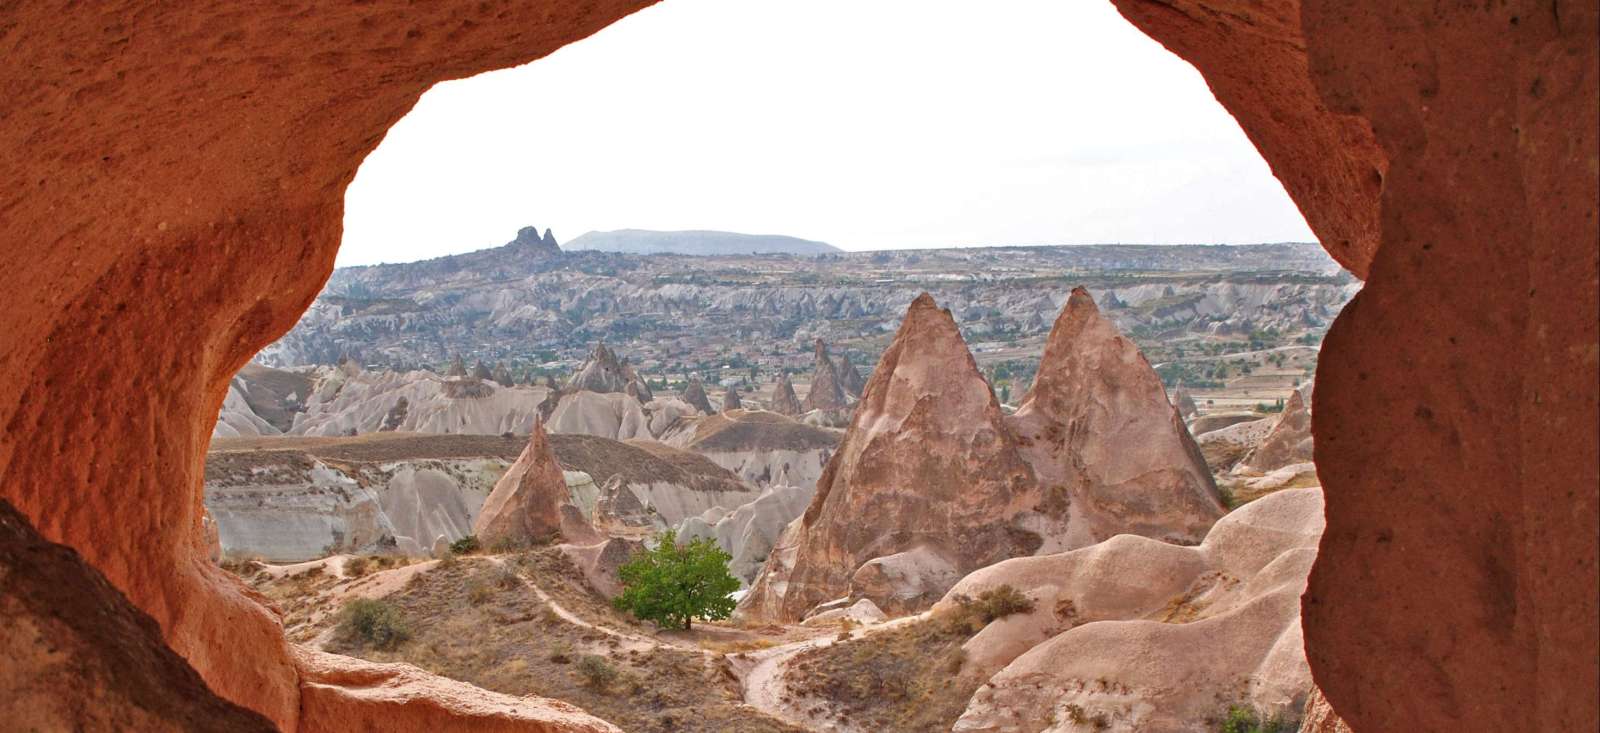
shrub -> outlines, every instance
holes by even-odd
[[[995,620],[1014,614],[1031,612],[1035,608],[1033,601],[1020,591],[1010,585],[1006,584],[982,592],[974,599],[963,595],[956,598],[966,612],[985,625]]]
[[[588,687],[598,690],[607,688],[618,678],[619,674],[615,667],[604,658],[596,655],[585,655],[577,661],[576,670]]]
[[[1232,705],[1228,710],[1218,729],[1219,733],[1289,733],[1299,727],[1298,722],[1286,720],[1276,716],[1264,720],[1252,707],[1245,705]]]
[[[724,619],[731,614],[736,603],[728,596],[739,589],[739,581],[729,574],[727,564],[732,557],[708,538],[698,538],[685,545],[678,545],[675,531],[667,530],[657,537],[657,548],[640,551],[617,571],[625,589],[612,602],[619,610],[631,611],[636,617],[652,621],[664,628],[690,629],[693,618]]]
[[[358,578],[363,576],[369,571],[368,559],[364,557],[354,557],[346,559],[343,566],[345,576],[352,578]]]
[[[475,535],[467,535],[451,543],[449,547],[452,554],[461,555],[470,554],[476,552],[480,549],[479,541]]]
[[[375,599],[357,598],[346,602],[342,608],[336,632],[340,639],[350,644],[367,645],[380,649],[391,649],[409,638],[410,633],[398,610],[387,602]]]

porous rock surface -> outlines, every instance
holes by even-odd
[[[1320,686],[1337,712],[1359,730],[1593,729],[1599,719],[1596,534],[1600,534],[1597,329],[1600,215],[1597,9],[1589,2],[1523,0],[1487,5],[1311,0],[1248,4],[1227,0],[1113,0],[1128,20],[1194,65],[1264,156],[1327,249],[1367,283],[1323,343],[1313,428],[1330,523],[1304,604],[1309,656]],[[644,0],[547,0],[503,7],[478,3],[325,5],[310,11],[255,4],[202,11],[184,4],[131,4],[86,12],[49,0],[0,10],[8,63],[1,68],[0,168],[11,172],[0,241],[10,266],[0,271],[0,344],[0,490],[48,539],[70,545],[159,625],[166,640],[221,696],[257,710],[287,730],[299,730],[300,678],[275,618],[219,573],[197,568],[200,464],[229,380],[251,354],[289,329],[330,272],[340,237],[342,193],[363,158],[432,83],[532,61],[647,4]]]
[[[1105,721],[1111,731],[1191,731],[1196,722],[1224,715],[1231,704],[1248,705],[1266,718],[1299,716],[1311,684],[1300,628],[1299,602],[1323,529],[1321,492],[1316,488],[1282,491],[1256,501],[1218,521],[1200,545],[1186,548],[1127,534],[1067,553],[1009,560],[977,571],[957,584],[935,612],[958,605],[956,601],[1006,584],[1030,597],[1034,609],[992,622],[964,645],[968,665],[992,678],[976,693],[953,730],[965,732],[1012,733],[1050,729],[1050,721],[1067,722],[1078,716]]]

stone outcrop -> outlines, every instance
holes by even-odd
[[[845,353],[841,352],[837,357],[833,357],[841,387],[850,396],[860,398],[865,386],[865,380]]]
[[[647,384],[627,362],[602,343],[598,343],[589,356],[569,380],[566,386],[565,391],[588,391],[600,393],[623,393],[634,397],[641,403],[650,401],[653,396]]]
[[[772,412],[755,410],[738,411],[680,419],[658,436],[662,442],[696,453],[731,471],[750,484],[760,486],[795,486],[811,491],[840,441],[840,431],[812,426]]]
[[[708,415],[715,414],[716,410],[711,406],[703,384],[698,377],[690,377],[689,381],[680,396],[682,400],[703,414]]]
[[[792,417],[801,414],[804,410],[789,378],[788,374],[784,371],[779,377],[773,388],[773,395],[768,404],[768,409],[779,414]]]
[[[1193,730],[1196,722],[1222,716],[1232,704],[1246,705],[1266,717],[1296,718],[1303,707],[1312,682],[1302,640],[1299,601],[1324,528],[1320,490],[1308,488],[1280,492],[1258,500],[1218,521],[1199,546],[1182,547],[1125,534],[1072,552],[1009,560],[978,571],[961,580],[935,609],[936,614],[956,606],[958,596],[976,597],[986,590],[1009,584],[1033,600],[1033,610],[993,622],[963,645],[968,672],[988,677],[953,729],[964,733],[1036,731],[1048,727],[1049,720],[1104,719],[1108,731]]]
[[[8,503],[0,499],[0,620],[0,652],[5,658],[0,667],[0,713],[8,730],[43,731],[277,731],[265,717],[217,697],[194,670],[165,644],[158,626],[69,548],[44,541]]]
[[[742,399],[736,386],[729,386],[725,392],[721,407],[722,412],[743,409]]]
[[[825,344],[820,338],[814,342],[814,369],[808,391],[802,406],[805,411],[830,411],[841,410],[850,406],[843,382]]]
[[[570,497],[564,475],[551,447],[549,438],[542,423],[536,423],[527,445],[517,460],[495,485],[473,525],[473,532],[485,547],[503,543],[517,547],[545,541],[562,536],[562,505],[569,502]]]
[[[819,480],[812,503],[798,523],[793,566],[786,571],[771,561],[740,606],[743,616],[797,620],[818,603],[843,595],[855,571],[869,560],[913,550],[939,556],[961,574],[1008,557],[1031,554],[1042,542],[1038,535],[1017,530],[1010,522],[1035,501],[1034,478],[1005,430],[998,402],[973,361],[950,314],[924,295],[914,301],[869,382],[842,443]],[[830,363],[819,344],[818,366]]]
[[[1034,383],[1007,424],[1044,493],[1043,512],[1064,519],[1065,530],[1045,533],[1051,548],[1066,549],[1103,540],[1115,534],[1130,533],[1186,544],[1197,543],[1224,512],[1211,473],[1175,408],[1169,403],[1162,381],[1137,348],[1103,317],[1086,290],[1073,289],[1047,340]]]
[[[1263,440],[1238,462],[1232,469],[1233,473],[1259,475],[1272,472],[1290,465],[1313,462],[1314,456],[1311,428],[1312,421],[1311,402],[1313,382],[1308,382],[1292,393],[1285,402],[1283,410]]]
[[[450,366],[447,370],[445,376],[449,378],[464,378],[468,376],[468,370],[462,357],[458,352],[452,361]]]
[[[492,373],[492,380],[498,384],[505,387],[510,387],[515,386],[516,381],[511,375],[504,362],[498,362],[495,366]]]
[[[1523,0],[1487,5],[1309,0],[1250,6],[1230,0],[1113,0],[1125,17],[1196,68],[1264,156],[1325,247],[1367,282],[1322,344],[1313,428],[1329,523],[1303,605],[1308,657],[1326,699],[1355,730],[1591,730],[1600,718],[1597,554],[1600,417],[1595,240],[1600,239],[1600,182],[1590,162],[1600,156],[1596,16],[1593,4]],[[0,357],[0,491],[47,539],[69,545],[157,623],[165,640],[220,696],[259,711],[284,730],[303,730],[301,674],[274,616],[198,556],[200,460],[230,377],[259,349],[289,329],[329,276],[340,240],[343,192],[360,163],[423,92],[438,82],[531,62],[649,3],[643,0],[546,1],[501,7],[467,3],[353,5],[308,14],[248,3],[220,16],[177,4],[74,13],[54,4],[13,4],[0,12],[8,46],[0,86],[12,93],[0,129],[0,168],[11,173],[0,246],[12,266],[1,270]],[[114,34],[136,17],[178,32]],[[469,719],[450,711],[429,721],[434,731]],[[418,723],[392,704],[390,729]]]
[[[494,378],[491,369],[481,359],[474,364],[471,375],[473,379],[480,381],[490,381]]]

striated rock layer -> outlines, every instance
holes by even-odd
[[[1356,730],[1588,730],[1600,723],[1599,656],[1600,446],[1597,349],[1600,121],[1600,21],[1593,3],[1529,0],[1471,4],[1114,0],[1125,18],[1193,64],[1259,149],[1326,248],[1368,283],[1323,343],[1313,424],[1320,475],[1328,492],[1328,528],[1303,606],[1311,666],[1329,702]],[[323,5],[304,12],[258,3],[218,9],[142,2],[92,9],[46,0],[0,9],[7,63],[1,67],[0,168],[9,172],[0,244],[9,266],[0,270],[0,426],[0,492],[49,539],[71,546],[159,625],[166,640],[219,695],[259,711],[288,731],[300,728],[300,677],[275,619],[219,572],[194,561],[200,552],[200,463],[230,378],[252,354],[292,326],[330,272],[340,237],[343,189],[384,134],[433,83],[533,61],[649,3],[643,0],[542,0],[506,6],[472,3]]]

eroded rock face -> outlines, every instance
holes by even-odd
[[[847,407],[849,403],[843,380],[823,341],[817,338],[814,345],[814,370],[807,395],[803,403],[804,411],[836,411]]]
[[[1113,731],[1192,730],[1197,722],[1223,715],[1233,703],[1251,707],[1266,717],[1296,718],[1304,706],[1311,681],[1300,629],[1299,602],[1323,529],[1321,491],[1311,488],[1284,491],[1262,498],[1218,521],[1201,545],[1186,548],[1126,534],[1068,553],[1009,560],[977,571],[957,584],[935,612],[954,606],[958,595],[973,596],[1005,584],[1030,596],[1035,608],[991,623],[964,645],[968,665],[991,678],[974,696],[953,730],[965,732],[1018,733],[1073,719],[1073,707],[1083,718],[1104,720]]]
[[[568,391],[586,391],[602,393],[623,393],[634,397],[641,403],[650,401],[653,396],[648,386],[630,365],[602,343],[596,345],[590,355],[570,379],[566,387]]]
[[[1293,392],[1285,402],[1283,410],[1262,442],[1245,455],[1233,469],[1234,473],[1255,474],[1266,474],[1291,465],[1312,462],[1314,457],[1311,429],[1312,420],[1311,407],[1313,382],[1309,382]]]
[[[783,415],[792,417],[801,414],[804,410],[798,398],[787,373],[782,373],[774,387],[773,396],[768,406],[769,410]]]
[[[8,503],[0,499],[0,652],[6,660],[0,667],[0,715],[11,730],[142,731],[276,731],[265,717],[215,696],[193,669],[164,643],[158,626],[69,548],[44,541]]]
[[[771,562],[740,607],[747,616],[798,620],[814,605],[841,595],[863,562],[921,547],[946,559],[959,574],[1010,556],[1032,553],[1042,539],[1010,524],[1015,515],[1036,503],[1033,477],[1005,430],[999,404],[975,364],[950,314],[924,295],[913,302],[857,406],[851,426],[817,484],[816,495],[800,521],[793,567],[783,573]],[[819,347],[819,366],[827,358]]]
[[[722,411],[726,412],[743,408],[742,399],[736,387],[730,386],[725,392],[722,404]]]
[[[1493,5],[1381,3],[1114,0],[1131,22],[1193,64],[1261,151],[1326,247],[1368,284],[1325,341],[1314,419],[1319,469],[1329,493],[1329,527],[1304,606],[1311,663],[1329,700],[1357,730],[1593,729],[1597,715],[1596,548],[1600,439],[1596,434],[1597,187],[1596,18],[1592,4],[1522,0]],[[297,673],[276,621],[219,573],[196,569],[201,456],[230,378],[252,353],[289,329],[328,275],[340,237],[341,192],[382,135],[435,82],[529,62],[648,3],[641,0],[548,0],[504,7],[467,3],[347,5],[302,13],[256,4],[205,15],[183,5],[137,5],[84,14],[53,1],[4,9],[8,113],[0,122],[0,168],[13,174],[0,240],[10,266],[0,271],[0,344],[0,491],[50,539],[72,546],[159,624],[166,639],[219,692],[294,731],[302,705]],[[116,32],[156,24],[172,32]]]
[[[681,400],[705,415],[715,414],[716,410],[712,408],[702,382],[698,377],[692,377],[680,396]]]
[[[1020,453],[1033,469],[1045,497],[1040,512],[1063,520],[1070,528],[1046,534],[1061,550],[1092,543],[1123,532],[1187,544],[1197,543],[1223,511],[1210,471],[1158,377],[1137,347],[1103,317],[1086,290],[1074,288],[1047,339],[1034,384],[1006,426],[1017,437]]]
[[[563,527],[562,505],[569,503],[570,497],[562,468],[557,461],[542,423],[537,423],[523,452],[490,493],[473,525],[473,532],[486,547],[505,542],[514,545],[526,545],[561,536]]]

